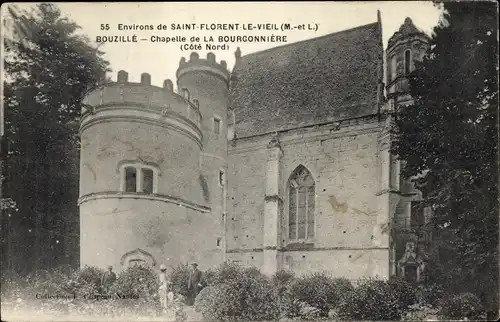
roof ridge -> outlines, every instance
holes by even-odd
[[[247,57],[259,54],[272,51],[278,49],[284,48],[285,47],[313,41],[339,34],[350,32],[354,31],[358,29],[367,28],[373,26],[377,26],[378,28],[379,21],[347,29],[331,33],[321,36],[290,43],[288,43],[284,45],[274,47],[259,51],[250,53],[245,55],[241,55],[241,59],[243,59]]]

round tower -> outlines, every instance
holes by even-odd
[[[223,254],[225,254],[225,224],[227,179],[226,181],[227,165],[227,113],[230,99],[229,84],[230,75],[225,61],[217,62],[215,54],[209,52],[204,59],[199,57],[198,53],[194,52],[190,54],[189,61],[182,57],[177,72],[177,80],[178,90],[184,92],[190,97],[197,100],[201,116],[201,130],[203,134],[202,150],[200,156],[200,162],[202,170],[200,180],[206,183],[207,188],[206,201],[210,204],[214,218],[218,218],[220,224],[213,232],[213,238]]]
[[[126,71],[119,71],[116,82],[105,84],[88,94],[84,101],[80,129],[81,142],[80,199],[81,265],[95,265],[101,267],[112,265],[118,270],[135,263],[144,262],[152,266],[162,263],[168,265],[196,261],[202,263],[206,257],[218,251],[214,244],[207,244],[204,235],[198,232],[213,223],[209,206],[204,199],[204,187],[200,182],[200,153],[203,146],[203,135],[201,129],[201,116],[197,101],[174,92],[172,80],[165,80],[162,87],[152,86],[150,74],[142,74],[140,83],[129,82]]]
[[[415,69],[415,61],[421,61],[429,47],[429,37],[415,26],[410,18],[407,17],[399,29],[388,41],[388,47],[386,51],[387,65],[387,78],[386,82],[387,98],[392,109],[399,105],[406,105],[411,104],[411,98],[409,94],[408,78],[406,77]]]

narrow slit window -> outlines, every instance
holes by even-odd
[[[224,187],[225,180],[224,176],[224,172],[222,171],[223,170],[219,171],[219,185],[222,187]]]
[[[411,52],[410,50],[406,50],[405,53],[405,75],[406,75],[410,74],[411,70]]]
[[[314,228],[314,222],[315,216],[314,218],[315,200],[315,191],[314,186],[310,187],[307,187],[307,208],[306,212],[307,222],[307,238],[313,238],[315,229]]]
[[[126,167],[125,170],[125,192],[136,192],[137,184],[136,182],[137,178],[137,173],[135,168],[133,167]]]
[[[154,179],[153,170],[149,169],[142,169],[143,181],[143,192],[148,194],[152,194],[153,192],[153,181]]]
[[[214,118],[214,133],[218,135],[220,134],[221,120],[217,118]]]
[[[297,233],[296,235],[297,226],[296,217],[297,211],[296,213],[297,197],[297,191],[295,187],[290,187],[289,196],[289,240],[293,240],[297,239]]]
[[[184,88],[183,87],[182,93],[183,97],[187,100],[191,99],[190,98],[190,94],[188,89]]]
[[[221,245],[222,238],[221,240],[221,238],[217,238],[217,247],[220,247]]]

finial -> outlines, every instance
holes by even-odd
[[[210,52],[208,53],[207,54],[207,61],[214,63],[216,62],[216,58],[214,53]]]
[[[381,14],[380,10],[377,10],[377,22],[380,23],[381,23]]]
[[[170,79],[166,79],[163,83],[163,88],[168,90],[169,92],[173,92],[173,83]]]
[[[146,85],[151,85],[151,78],[150,74],[146,73],[142,73],[141,76],[141,84]]]
[[[235,56],[236,60],[239,60],[241,57],[241,51],[239,47],[238,46],[235,52]]]
[[[128,80],[128,73],[126,71],[122,70],[120,70],[117,75],[117,82],[122,83],[126,83]]]
[[[404,35],[406,36],[412,34],[421,33],[418,29],[413,23],[412,19],[410,17],[406,17],[403,24],[399,29],[399,32]]]
[[[186,60],[183,56],[180,60],[179,65],[181,65],[187,62],[186,61]]]
[[[195,52],[192,52],[190,55],[190,61],[195,61],[199,59],[199,54]]]

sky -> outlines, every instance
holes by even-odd
[[[166,37],[184,36],[188,38],[194,36],[202,38],[200,42],[205,47],[204,37],[226,35],[287,36],[287,43],[227,43],[229,48],[224,50],[213,50],[217,61],[225,60],[230,70],[234,64],[234,53],[237,47],[241,48],[242,55],[290,43],[313,38],[371,23],[377,22],[377,10],[381,11],[384,47],[394,32],[398,30],[406,17],[410,17],[416,26],[428,34],[438,22],[441,12],[431,1],[366,2],[213,2],[165,3],[151,2],[137,3],[57,3],[63,13],[82,27],[81,31],[95,41],[97,36],[135,36],[149,40],[136,43],[105,43],[102,48],[113,72],[109,75],[114,81],[118,71],[123,69],[129,73],[129,81],[139,82],[141,73],[148,72],[151,76],[152,84],[161,86],[164,79],[170,78],[175,82],[175,73],[182,56],[188,60],[192,50],[182,51],[179,43],[149,42],[150,37],[155,35]],[[118,24],[131,25],[153,25],[155,29],[160,24],[169,26],[173,23],[178,24],[239,24],[261,24],[268,23],[280,25],[285,22],[293,25],[308,24],[317,26],[317,30],[269,31],[234,31],[197,31],[175,30],[131,31],[118,30]],[[209,50],[196,50],[203,59]],[[34,4],[17,4],[25,9]],[[109,30],[101,30],[101,25],[109,25]]]

